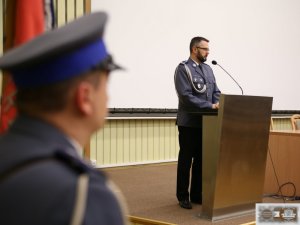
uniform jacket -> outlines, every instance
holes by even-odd
[[[121,208],[114,194],[107,186],[107,179],[105,175],[93,169],[81,159],[75,149],[66,136],[53,126],[42,121],[25,116],[20,116],[16,120],[7,133],[0,137],[0,224],[11,225],[29,224],[32,225],[65,225],[70,224],[71,216],[74,209],[75,196],[78,176],[82,173],[87,173],[89,179],[87,193],[86,207],[82,224],[89,225],[95,224],[108,225],[120,225],[124,224]],[[2,175],[17,165],[19,165],[16,170],[5,176]]]
[[[180,63],[176,69],[174,79],[179,102],[178,105],[177,121],[176,122],[178,126],[195,127],[202,127],[202,117],[198,112],[204,109],[211,109],[213,103],[218,103],[220,95],[220,91],[216,83],[215,77],[212,70],[210,66],[204,63],[201,64],[203,70],[190,58],[186,61]],[[185,67],[186,65],[190,72],[190,77]]]

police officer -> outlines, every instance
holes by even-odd
[[[97,12],[80,18],[60,28],[47,32],[31,41],[6,53],[0,60],[0,68],[11,73],[17,88],[16,104],[19,115],[9,129],[0,139],[0,224],[15,225],[24,224],[37,225],[96,224],[118,225],[125,224],[123,209],[118,197],[118,193],[113,190],[108,179],[104,174],[93,169],[81,159],[81,150],[90,140],[92,133],[103,126],[107,110],[106,106],[107,100],[106,88],[109,73],[116,69],[121,69],[112,60],[106,49],[102,36],[107,17],[105,13]]]
[[[177,177],[177,187],[176,194],[180,207],[191,210],[192,206],[191,202],[197,204],[202,204],[202,115],[198,112],[204,109],[219,109],[219,104],[220,90],[218,89],[214,75],[211,67],[204,63],[206,60],[209,53],[209,40],[202,37],[193,37],[190,43],[190,56],[188,60],[180,63],[176,69],[174,79],[179,103],[176,123],[178,127],[179,135],[179,143],[180,149],[178,158]],[[190,169],[192,166],[191,177],[191,183],[190,180]]]

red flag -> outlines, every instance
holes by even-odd
[[[15,46],[16,46],[25,42],[31,39],[44,31],[44,0],[17,0],[16,5],[16,16],[15,25],[16,29],[15,30],[15,37],[14,42]]]
[[[13,40],[13,46],[9,47],[14,47],[28,41],[37,35],[44,31],[44,0],[18,0],[14,3],[15,7],[14,18],[12,18],[15,22],[12,36]],[[0,133],[4,132],[12,122],[17,114],[16,109],[14,104],[16,91],[15,86],[10,76],[6,75],[7,79],[3,83],[3,89],[1,105],[1,110]],[[7,5],[8,4],[13,1],[8,1]]]

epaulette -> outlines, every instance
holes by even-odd
[[[179,64],[183,65],[187,64],[188,61],[186,60],[183,61]]]
[[[93,167],[79,158],[75,157],[74,156],[67,153],[68,152],[58,150],[58,151],[55,152],[54,156],[56,160],[60,161],[66,165],[67,166],[74,170],[78,173],[80,174],[85,173],[96,174],[97,176],[101,175],[99,176],[106,178],[106,174],[103,172],[99,170],[94,169]]]
[[[59,161],[60,161],[73,169],[79,173],[86,173],[92,170],[92,168],[90,167],[85,163],[81,160],[69,154],[64,151],[59,151],[59,150],[54,153],[54,158],[55,158]]]

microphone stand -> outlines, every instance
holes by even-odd
[[[226,73],[230,76],[233,81],[237,84],[240,89],[242,93],[242,95],[244,95],[243,90],[242,88],[234,78],[220,65],[215,61],[213,59],[212,63],[213,65],[217,65]]]

